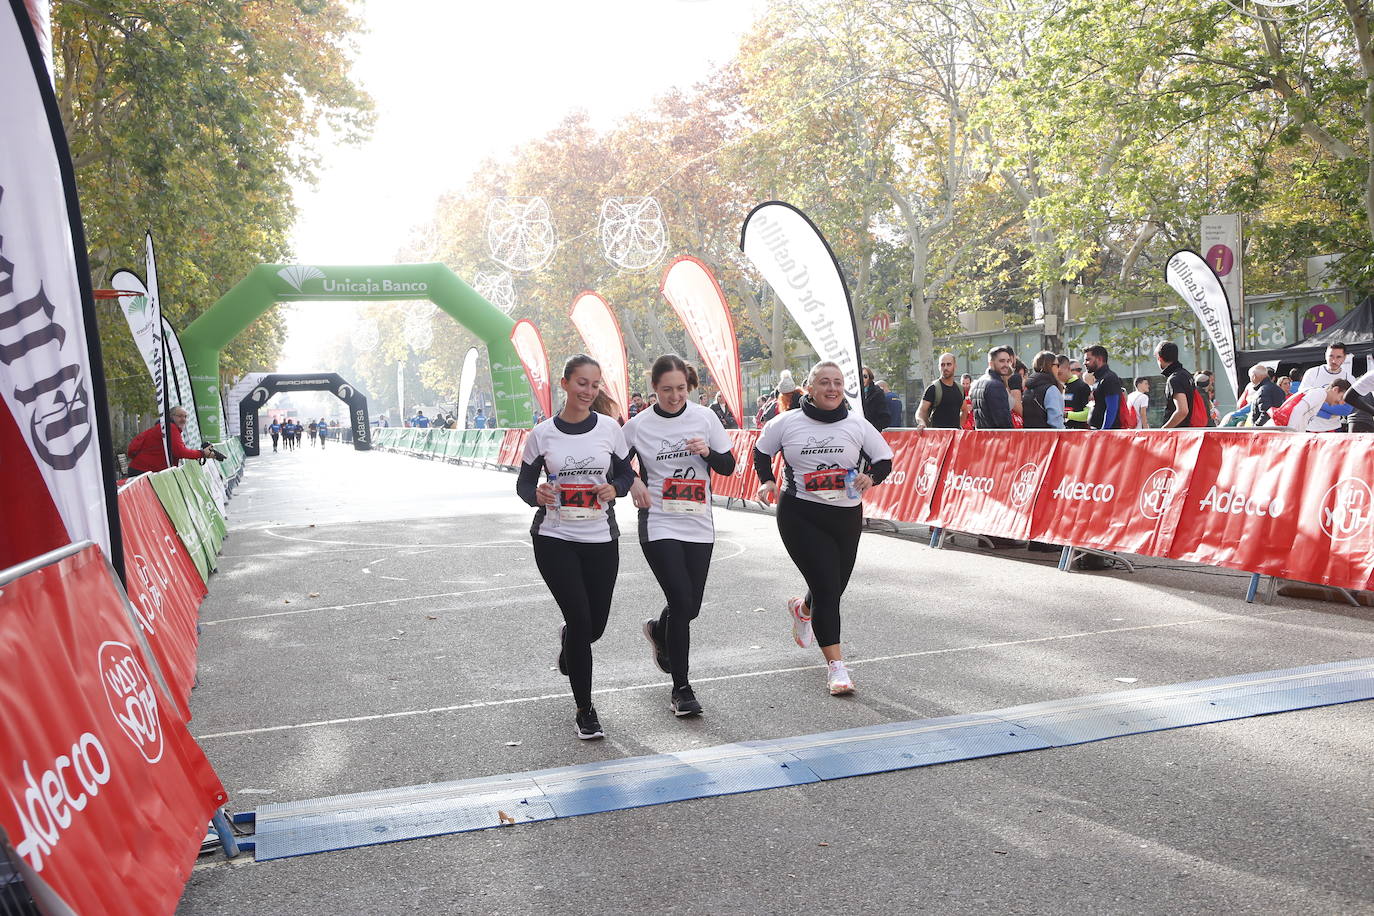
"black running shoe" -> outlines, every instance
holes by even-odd
[[[658,668],[665,673],[671,673],[670,663],[665,648],[655,634],[657,623],[656,619],[650,618],[643,623],[642,633],[651,645],[653,661]]]
[[[604,737],[604,732],[600,723],[594,707],[588,706],[585,711],[579,710],[576,716],[576,722],[577,738],[584,740],[600,739]]]
[[[688,717],[700,715],[704,709],[695,697],[693,689],[689,686],[673,689],[670,707],[674,715],[678,717]]]
[[[567,626],[565,624],[560,626],[560,648],[557,659],[557,667],[560,673],[564,676],[568,676],[568,671],[566,661],[566,634]]]

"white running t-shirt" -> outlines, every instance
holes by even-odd
[[[1146,416],[1149,404],[1149,396],[1142,391],[1136,390],[1127,396],[1127,404],[1136,411],[1138,421],[1137,428],[1145,428]]]
[[[688,402],[681,413],[672,417],[664,417],[653,407],[640,411],[623,429],[627,443],[637,455],[641,469],[640,477],[649,491],[651,507],[641,511],[641,537],[648,541],[669,539],[701,543],[714,542],[710,474],[705,458],[687,451],[685,442],[692,438],[703,438],[712,452],[723,453],[731,450],[731,441],[717,415],[707,407]]]
[[[1334,379],[1343,378],[1353,383],[1354,377],[1348,360],[1337,373],[1332,373],[1325,364],[1312,367],[1305,371],[1298,390],[1302,392],[1315,388],[1326,388]],[[1325,432],[1334,431],[1340,428],[1342,418],[1338,416],[1324,417],[1314,416],[1306,427],[1308,432]]]
[[[782,413],[766,424],[755,446],[761,452],[770,456],[782,452],[785,464],[785,492],[795,493],[798,498],[831,506],[850,507],[861,505],[861,498],[850,497],[846,491],[845,474],[858,468],[861,450],[870,461],[892,459],[893,451],[875,427],[860,414],[851,409],[843,419],[826,423],[807,416],[804,408]]]
[[[597,424],[587,432],[570,434],[558,429],[554,417],[535,426],[527,437],[522,459],[527,465],[541,461],[549,476],[557,475],[556,483],[560,491],[559,507],[538,508],[532,530],[536,534],[585,543],[604,543],[619,536],[612,503],[603,503],[595,494],[595,488],[610,482],[613,455],[627,461],[628,449],[621,428],[615,419],[593,412]]]

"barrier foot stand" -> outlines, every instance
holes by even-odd
[[[1072,572],[1072,566],[1073,560],[1086,555],[1095,555],[1123,565],[1129,573],[1136,572],[1134,565],[1130,561],[1118,554],[1112,552],[1092,548],[1074,547],[1065,547],[1070,554],[1068,564],[1060,568],[1067,572]]]
[[[939,548],[941,544],[943,528],[933,527],[930,530],[930,535],[929,546],[932,548]]]
[[[1252,573],[1247,587],[1245,599],[1246,603],[1253,603],[1257,594],[1262,575],[1258,573]]]
[[[1062,549],[1058,565],[1059,571],[1068,571],[1071,564],[1073,548],[1066,545]]]
[[[236,858],[240,853],[240,847],[224,808],[219,808],[213,815],[211,824],[218,837],[226,858]]]
[[[898,534],[900,530],[896,523],[890,520],[881,519],[863,518],[863,528],[868,529],[876,529],[887,530]]]

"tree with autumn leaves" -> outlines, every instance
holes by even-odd
[[[315,139],[324,128],[346,139],[364,137],[370,126],[370,103],[349,78],[350,44],[359,24],[340,0],[191,0],[84,0],[54,5],[52,20],[55,87],[74,162],[95,286],[106,286],[113,271],[127,267],[142,275],[143,235],[150,230],[156,240],[163,311],[181,329],[260,263],[290,260],[288,236],[296,215],[289,182],[313,176]],[[112,403],[116,413],[154,415],[154,399],[145,370],[115,302],[99,303],[102,343]],[[227,379],[275,364],[285,337],[285,318],[276,310],[265,315],[225,349],[221,364]]]

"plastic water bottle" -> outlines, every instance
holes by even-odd
[[[554,491],[555,503],[551,506],[546,508],[546,516],[551,526],[556,527],[560,517],[559,498],[558,475],[555,473],[547,475],[547,483]]]
[[[845,479],[845,491],[847,496],[852,499],[858,499],[862,497],[855,485],[857,474],[856,469],[851,469],[846,472]]]

